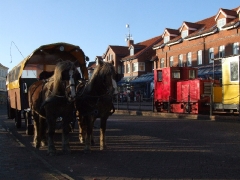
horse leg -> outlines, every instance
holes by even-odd
[[[56,149],[54,143],[54,139],[53,139],[55,132],[56,118],[54,117],[48,117],[47,115],[48,134],[47,132],[48,138],[48,155],[55,155],[56,153]]]
[[[87,124],[87,129],[86,127],[87,131],[86,134],[85,143],[84,152],[87,153],[91,152],[91,138],[93,130],[93,126],[92,121],[93,116],[85,116],[84,119],[85,119]]]
[[[33,115],[34,123],[34,138],[33,143],[36,148],[40,148],[40,144],[41,140],[39,129],[40,128],[39,125],[39,115],[34,112],[31,114]]]
[[[47,145],[47,123],[45,118],[39,117],[40,124],[39,122],[40,129],[39,129],[41,140],[41,146],[43,146],[43,147]]]
[[[69,117],[70,119],[74,118],[70,115],[68,116],[64,116],[63,119],[62,135],[62,150],[64,154],[70,154],[71,152],[69,142],[69,137],[70,127],[70,123],[67,121]]]
[[[86,117],[84,120],[84,117],[82,116],[78,116],[78,120],[79,134],[79,139],[80,143],[85,143],[86,134],[87,130],[86,127],[87,129],[86,122],[83,121],[85,121]]]
[[[107,148],[106,143],[105,134],[106,130],[106,126],[108,117],[101,117],[100,120],[100,150],[105,150]]]

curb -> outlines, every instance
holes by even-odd
[[[164,113],[148,111],[130,110],[115,110],[115,112],[114,114],[124,115],[128,115],[145,116],[149,116],[163,118],[167,118],[184,119],[202,120],[220,121],[229,122],[240,122],[240,116],[236,116],[230,115],[229,116],[223,115],[214,115],[212,116],[208,115],[190,114],[186,114],[168,113]]]

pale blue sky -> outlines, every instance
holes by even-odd
[[[95,57],[103,55],[109,45],[117,45],[126,46],[125,37],[128,32],[125,24],[130,24],[130,32],[132,35],[135,43],[137,43],[161,35],[165,28],[170,28],[177,29],[181,26],[183,21],[196,22],[214,15],[218,12],[219,8],[233,9],[240,6],[240,0],[200,0],[129,0],[38,0],[0,0],[0,63],[7,67],[11,68],[18,64],[23,58],[27,56],[34,50],[42,45],[59,42],[64,42],[80,46],[87,56],[93,61]],[[22,54],[18,51],[14,44],[11,45],[12,40],[16,45]]]

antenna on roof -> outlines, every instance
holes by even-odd
[[[126,36],[125,41],[132,40],[132,35],[130,33],[130,25],[128,24],[126,24],[126,28],[128,28],[128,34]]]

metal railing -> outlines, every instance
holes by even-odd
[[[148,111],[153,111],[154,113],[154,107],[153,98],[140,98],[132,100],[131,101],[130,97],[125,98],[127,99],[122,99],[116,98],[113,102],[116,110],[131,110]]]

